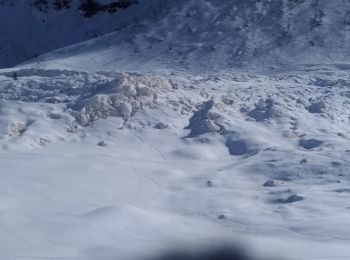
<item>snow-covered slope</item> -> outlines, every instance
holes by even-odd
[[[150,6],[154,1],[147,1],[143,0],[137,1],[123,1],[127,3],[123,8],[97,9],[96,13],[88,10],[92,9],[84,8],[84,3],[89,2],[86,0],[0,0],[0,67],[9,67],[33,58],[55,49],[63,47],[95,37],[124,27],[149,11]],[[108,7],[109,4],[117,1],[100,1],[95,2]]]
[[[38,59],[40,67],[60,65],[69,68],[80,67],[83,63],[85,69],[94,69],[115,68],[129,70],[148,70],[164,68],[174,68],[211,71],[235,67],[252,67],[264,69],[273,65],[296,63],[348,63],[350,44],[350,29],[349,24],[350,2],[345,0],[325,1],[306,0],[302,1],[281,0],[275,1],[259,1],[253,0],[241,1],[223,0],[219,1],[209,0],[172,1],[164,0],[157,5],[153,12],[134,22],[131,26],[108,35],[55,52]]]
[[[350,5],[347,1],[249,1],[191,1],[145,1],[118,13],[128,25],[123,27],[122,18],[115,20],[121,30],[51,52],[19,66],[0,70],[0,259],[71,259],[118,260],[155,259],[155,255],[169,249],[206,247],[225,244],[243,244],[255,259],[348,259],[350,255],[350,82],[347,46],[348,35],[346,18]],[[98,31],[111,17],[108,13],[96,14],[88,21],[73,13],[78,21],[85,21],[73,42],[79,39],[81,31],[93,29]],[[48,10],[47,19],[62,18],[59,12]],[[67,43],[70,28],[65,34],[62,30],[62,42]],[[35,40],[28,45],[28,51],[36,50]],[[13,41],[22,45],[23,34]],[[32,29],[34,34],[47,32],[43,29]],[[131,21],[127,11],[139,17]]]
[[[187,245],[202,245],[239,241],[249,248],[250,253],[281,259],[345,259],[349,256],[350,226],[349,194],[350,168],[349,93],[350,80],[347,68],[311,66],[302,70],[276,73],[267,75],[232,72],[226,72],[197,76],[174,72],[170,75],[105,72],[88,72],[28,69],[0,72],[1,117],[0,198],[1,204],[0,259],[35,258],[50,258],[129,259]]]

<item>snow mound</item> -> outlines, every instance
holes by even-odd
[[[261,122],[270,118],[275,114],[273,98],[269,98],[265,100],[264,99],[260,99],[259,102],[255,104],[255,108],[252,110],[248,112],[248,116],[254,119],[258,122]]]
[[[171,83],[166,79],[159,76],[145,75],[128,73],[102,72],[91,74],[84,72],[61,70],[22,69],[14,71],[5,71],[0,73],[1,83],[0,89],[1,109],[1,125],[0,129],[3,135],[18,141],[25,139],[29,146],[44,146],[50,142],[75,138],[73,134],[78,132],[80,127],[88,126],[99,119],[111,117],[119,117],[126,121],[139,111],[148,108],[156,108],[158,104],[158,96],[160,92],[164,92],[171,88]],[[55,131],[49,130],[52,125],[56,127]]]
[[[210,100],[205,102],[204,101],[201,105],[200,104],[198,109],[193,115],[190,119],[190,123],[189,124],[185,129],[190,129],[190,134],[186,137],[194,137],[207,133],[215,133],[220,132],[221,129],[222,131],[222,127],[220,123],[221,115],[213,111],[214,105],[214,100]]]
[[[153,108],[157,106],[157,94],[160,91],[165,91],[169,86],[169,82],[156,78],[143,76],[127,75],[122,75],[121,77],[103,87],[102,92],[106,92],[106,94],[94,94],[94,96],[87,99],[81,99],[71,106],[75,110],[81,110],[78,112],[73,112],[73,114],[76,118],[78,123],[83,126],[85,126],[101,118],[105,118],[109,116],[120,117],[127,120],[139,110],[145,107],[149,107]]]

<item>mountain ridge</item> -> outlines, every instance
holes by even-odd
[[[144,16],[140,15],[124,26],[105,35],[53,52],[56,60],[69,56],[73,59],[80,59],[84,55],[95,62],[103,60],[108,62],[99,65],[128,70],[132,69],[157,68],[199,70],[217,70],[229,68],[241,68],[253,66],[262,68],[289,63],[346,63],[349,57],[350,41],[350,3],[343,0],[327,1],[306,0],[300,1],[293,0],[261,1],[252,0],[244,1],[217,1],[213,0],[189,1],[174,1],[163,0],[153,2]],[[35,60],[40,62],[52,59],[52,53]],[[44,62],[42,66],[50,66],[54,63]],[[80,60],[79,63],[89,63],[88,60]],[[105,59],[98,58],[105,55]],[[73,65],[75,61],[69,60]]]

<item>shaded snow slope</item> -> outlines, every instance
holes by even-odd
[[[163,0],[149,13],[128,27],[108,35],[61,50],[54,52],[36,60],[41,67],[50,66],[63,66],[74,69],[83,65],[84,69],[94,69],[100,70],[106,67],[111,68],[129,70],[146,70],[172,68],[210,71],[224,69],[228,67],[253,67],[265,69],[270,66],[288,63],[346,63],[349,58],[349,43],[350,29],[349,24],[350,2],[345,0],[325,1],[306,0],[302,1],[283,0],[271,1],[257,1],[253,0],[241,1],[226,0],[222,1],[211,0],[169,1]]]
[[[101,11],[90,17],[86,17],[86,13],[81,8],[82,4],[86,2],[85,0],[71,0],[67,1],[67,6],[58,7],[54,4],[58,0],[41,1],[43,0],[0,0],[0,67],[9,67],[28,60],[43,54],[47,52],[102,35],[125,27],[153,9],[151,5],[158,1],[149,1],[141,0],[125,9],[117,9],[113,12],[105,11]],[[101,4],[107,4],[113,1],[100,1]]]

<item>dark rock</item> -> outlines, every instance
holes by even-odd
[[[103,141],[101,141],[97,143],[97,145],[103,147],[103,146],[107,146],[107,144]]]
[[[305,149],[309,149],[308,150],[316,148],[323,144],[323,141],[316,139],[303,139],[299,140],[299,145]]]
[[[293,203],[298,201],[302,201],[304,199],[303,197],[296,194],[294,194],[290,196],[285,200],[285,203]]]

